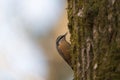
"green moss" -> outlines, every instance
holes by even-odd
[[[119,75],[120,55],[120,9],[119,0],[115,0],[114,4],[109,2],[111,1],[109,0],[99,0],[101,1],[95,0],[68,0],[68,21],[69,19],[68,27],[71,35],[70,39],[71,43],[71,51],[72,61],[74,73],[74,80],[116,80],[120,79]],[[86,67],[88,63],[87,43],[87,41],[88,37],[91,41],[91,45],[89,55],[91,61],[90,63],[90,67],[87,69]],[[79,10],[83,8],[83,15],[82,17],[78,16]],[[82,55],[82,49],[85,48],[84,55]],[[77,67],[78,61],[80,63],[79,70]],[[97,64],[97,68],[95,69],[94,70],[94,65]],[[97,31],[96,32],[96,33],[93,32]],[[83,59],[84,57],[84,61]]]

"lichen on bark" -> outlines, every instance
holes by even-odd
[[[72,62],[74,73],[74,80],[120,80],[120,7],[119,0],[99,0],[101,1],[95,0],[68,0],[68,10],[67,8],[68,14],[68,19],[69,21],[68,26],[71,36],[70,41],[71,39],[71,50]]]

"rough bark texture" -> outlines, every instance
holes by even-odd
[[[120,0],[68,0],[68,9],[67,7],[68,15],[68,19],[69,21],[68,26],[71,36],[71,48],[72,64],[74,68],[74,80],[120,80]]]

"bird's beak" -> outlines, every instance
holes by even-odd
[[[64,35],[65,37],[67,35],[67,31]]]

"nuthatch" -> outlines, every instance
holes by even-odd
[[[69,42],[66,41],[66,37],[67,33],[63,34],[65,35],[61,35],[57,37],[56,42],[56,47],[58,51],[61,56],[68,64],[72,69],[71,57],[70,52],[70,50],[71,46]]]

